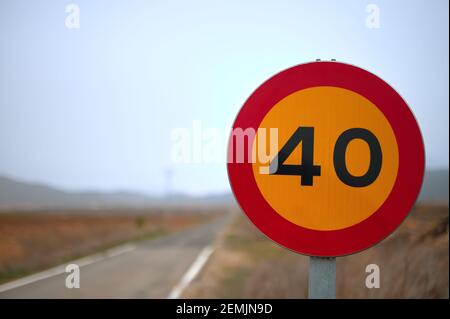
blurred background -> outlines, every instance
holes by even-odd
[[[0,4],[0,282],[0,298],[17,297],[154,297],[163,298],[167,296],[211,298],[228,297],[304,298],[307,294],[308,258],[286,251],[265,238],[244,216],[234,201],[228,182],[225,162],[226,140],[234,118],[248,96],[270,76],[291,66],[319,59],[351,63],[374,73],[384,79],[407,101],[421,127],[426,149],[426,174],[419,200],[410,215],[394,234],[377,246],[359,254],[338,259],[338,298],[448,298],[449,42],[448,1],[181,1],[43,1],[6,0]],[[81,268],[81,289],[65,289],[64,273],[59,270],[32,280],[20,281],[23,277],[98,253],[103,260]],[[206,247],[214,248],[202,270],[187,287],[178,287],[179,280]],[[377,263],[381,270],[381,288],[366,289],[366,264]],[[104,252],[125,245],[126,249],[109,255]]]

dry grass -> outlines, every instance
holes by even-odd
[[[98,211],[6,212],[0,213],[0,282],[2,282],[82,256],[90,254],[131,240],[148,239],[180,230],[208,220],[217,215],[213,213],[199,213],[194,210],[172,211],[153,209],[149,210],[135,210],[131,212],[122,210]]]
[[[337,269],[337,298],[449,298],[449,263],[448,224],[449,214],[447,206],[437,205],[416,206],[407,219],[396,232],[377,246],[355,255],[338,258]],[[224,234],[217,244],[217,248],[204,270],[185,293],[184,297],[191,298],[306,298],[308,283],[308,258],[291,252],[273,243],[261,234],[242,214],[238,214],[234,222]],[[378,264],[381,272],[381,286],[378,290],[365,288],[366,271],[365,266],[372,263]]]

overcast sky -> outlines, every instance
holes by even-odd
[[[448,0],[412,1],[212,1],[131,1],[96,0],[72,1],[80,7],[80,29],[70,29],[65,26],[67,1],[3,0],[0,5],[0,175],[76,190],[86,189],[105,190],[126,189],[159,194],[167,190],[164,171],[173,170],[173,187],[175,191],[202,194],[229,190],[225,163],[207,164],[175,164],[171,162],[171,132],[176,128],[192,128],[194,122],[226,132],[246,98],[264,81],[272,75],[288,67],[316,59],[335,59],[362,67],[382,77],[402,95],[415,113],[425,140],[428,168],[448,168],[449,93]],[[371,3],[378,5],[380,12],[380,28],[368,28],[366,6]]]

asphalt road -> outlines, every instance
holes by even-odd
[[[230,217],[225,216],[208,223],[174,234],[157,239],[137,243],[122,252],[101,257],[98,261],[94,255],[87,264],[80,267],[80,288],[68,289],[65,284],[68,273],[58,273],[43,279],[1,292],[0,299],[5,298],[166,298],[172,290],[178,283],[205,247],[211,245],[229,221]]]

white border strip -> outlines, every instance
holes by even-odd
[[[175,286],[167,297],[167,299],[179,299],[183,292],[187,287],[196,277],[202,269],[213,252],[214,250],[212,246],[207,246],[202,250],[193,263],[181,279],[179,283]]]
[[[65,273],[66,265],[71,264],[76,264],[80,267],[86,266],[100,261],[118,256],[136,249],[136,246],[132,245],[125,245],[107,250],[105,252],[86,257],[60,265],[50,269],[25,277],[0,285],[0,293],[20,287],[64,273]]]

